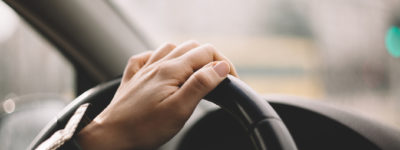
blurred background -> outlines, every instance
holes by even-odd
[[[389,53],[385,45],[385,37],[389,29],[400,25],[400,0],[354,0],[340,1],[330,0],[324,1],[310,0],[181,0],[108,0],[109,5],[142,33],[154,48],[165,42],[179,43],[191,39],[197,40],[202,43],[210,43],[214,45],[234,63],[241,79],[260,93],[266,95],[291,95],[334,104],[348,110],[358,112],[392,126],[400,127],[400,66],[400,58]],[[25,120],[30,118],[26,115],[45,115],[44,120],[49,120],[67,103],[76,97],[76,72],[69,62],[47,41],[5,4],[0,0],[0,96],[2,120],[0,124],[0,149],[8,149],[6,139],[10,136],[24,136],[13,133],[8,129],[14,126],[13,120]],[[40,109],[19,113],[15,106],[26,102],[52,109]],[[26,130],[39,131],[44,124],[39,122],[36,126],[26,126]],[[27,139],[18,150],[31,141]],[[52,101],[43,105],[45,101]]]
[[[44,126],[51,119],[70,101],[76,96],[75,91],[75,75],[71,64],[48,42],[7,5],[2,1],[0,1],[0,105],[0,150],[17,150],[26,149],[35,136]]]
[[[194,39],[204,43],[210,43],[214,45],[234,63],[241,79],[247,83],[258,92],[267,95],[293,95],[336,104],[346,109],[358,111],[389,124],[400,127],[400,72],[400,58],[395,58],[388,53],[385,46],[385,35],[390,28],[400,21],[400,0],[355,0],[339,1],[331,0],[327,1],[309,0],[206,0],[115,0],[111,3],[132,23],[136,25],[147,37],[156,46],[166,42],[180,43],[189,39]]]

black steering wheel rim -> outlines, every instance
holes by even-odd
[[[293,139],[288,130],[278,115],[266,100],[265,100],[240,80],[234,77],[229,75],[225,80],[220,83],[217,87],[206,96],[203,98],[216,104],[233,116],[240,122],[247,132],[256,150],[296,150],[297,148]],[[73,101],[58,115],[46,125],[30,145],[30,149],[34,149],[41,143],[52,135],[56,131],[63,128],[76,109],[81,105],[85,103],[91,103],[92,107],[90,110],[93,118],[103,110],[110,102],[120,83],[120,79],[116,79],[95,87],[87,91],[78,97]]]

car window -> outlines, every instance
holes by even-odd
[[[0,149],[6,149],[11,150],[16,149],[26,149],[28,145],[49,120],[55,116],[65,105],[69,101],[75,97],[75,72],[73,67],[58,51],[34,30],[7,5],[2,1],[0,1],[0,97]]]
[[[357,111],[389,124],[400,127],[400,73],[400,59],[387,51],[385,44],[385,36],[390,27],[399,27],[400,13],[400,0],[389,0],[383,1],[377,0],[323,1],[301,0],[294,1],[286,0],[254,0],[250,1],[234,0],[170,0],[166,1],[158,0],[112,0],[111,4],[133,25],[139,28],[152,41],[154,46],[167,42],[180,43],[189,39],[194,39],[204,43],[212,43],[234,63],[239,73],[239,77],[260,93],[268,95],[292,95],[337,104],[351,111]]]

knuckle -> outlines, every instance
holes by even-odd
[[[164,44],[168,47],[175,47],[175,44],[171,43],[172,42],[168,42]]]
[[[199,89],[207,89],[212,87],[212,82],[208,75],[202,72],[198,72],[200,73],[195,73],[193,76],[195,83],[194,87],[195,86]]]
[[[191,40],[187,41],[188,45],[190,45],[194,47],[196,47],[200,45],[200,43],[198,41],[194,40]]]
[[[163,47],[169,49],[175,48],[176,45],[172,43],[168,42],[166,43],[165,43]]]
[[[132,70],[130,69],[136,69],[138,67],[138,63],[139,59],[137,56],[131,56],[128,61],[127,66],[126,64],[126,69]]]
[[[131,56],[128,61],[128,64],[132,65],[133,64],[137,63],[139,61],[139,57],[135,55],[133,56]]]
[[[134,55],[129,58],[128,63],[136,63],[140,62],[147,57],[153,54],[153,51],[145,51],[147,52],[143,52],[136,55]]]
[[[214,46],[210,44],[205,44],[204,46],[204,50],[205,49],[210,52],[215,52],[216,50],[215,46]]]
[[[208,54],[206,55],[213,56],[216,52],[217,54],[217,51],[215,47],[213,45],[209,44],[205,44],[204,46],[203,44],[203,50]]]

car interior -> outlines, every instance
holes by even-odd
[[[93,112],[97,114],[102,111],[112,98],[120,82],[121,74],[129,57],[152,48],[166,39],[180,41],[191,37],[189,33],[199,30],[200,39],[207,36],[211,41],[223,38],[228,39],[219,43],[228,43],[227,48],[232,48],[237,40],[229,34],[244,31],[257,35],[256,37],[244,37],[244,41],[251,39],[250,43],[264,43],[264,45],[284,45],[280,47],[269,47],[270,51],[277,49],[299,49],[295,52],[271,52],[271,57],[265,56],[258,62],[258,56],[250,55],[245,51],[228,51],[227,55],[233,54],[233,62],[238,64],[239,79],[229,78],[202,100],[184,127],[176,136],[159,148],[160,150],[241,149],[302,149],[306,150],[333,149],[400,150],[400,123],[398,118],[400,102],[399,68],[400,64],[395,45],[393,50],[374,52],[368,48],[374,46],[364,44],[372,41],[379,41],[383,46],[375,49],[385,49],[384,35],[378,40],[374,34],[365,33],[373,38],[361,42],[353,40],[351,44],[343,44],[343,54],[352,48],[369,50],[370,55],[353,52],[355,56],[349,56],[351,52],[338,56],[339,50],[311,52],[302,49],[324,49],[319,45],[311,45],[307,40],[299,40],[298,36],[313,39],[328,37],[339,31],[326,27],[316,28],[312,33],[306,25],[313,27],[324,23],[312,26],[297,18],[299,14],[289,9],[284,16],[295,17],[288,21],[283,21],[271,16],[272,20],[283,24],[272,24],[253,17],[265,12],[261,5],[268,2],[248,2],[230,1],[221,2],[221,8],[232,6],[232,12],[240,12],[227,20],[240,23],[232,28],[222,23],[224,38],[217,35],[213,36],[214,27],[203,31],[201,26],[213,26],[202,21],[200,16],[213,14],[196,12],[198,20],[189,20],[194,16],[186,16],[182,13],[176,15],[176,21],[186,17],[194,28],[179,26],[181,22],[162,25],[166,30],[157,29],[152,30],[158,22],[151,22],[152,15],[154,20],[167,22],[172,18],[162,19],[172,13],[173,18],[179,7],[173,4],[184,3],[181,7],[190,6],[197,9],[209,8],[211,13],[220,11],[220,7],[213,7],[212,1],[208,2],[193,1],[193,3],[175,0],[170,2],[134,0],[130,1],[114,0],[87,1],[77,0],[60,1],[44,0],[3,0],[4,6],[18,16],[24,24],[51,45],[54,54],[70,64],[71,72],[58,73],[58,81],[68,82],[67,87],[74,87],[66,94],[19,94],[5,94],[0,113],[0,149],[34,149],[55,131],[64,127],[68,119],[81,103],[89,102],[96,106]],[[344,12],[361,11],[379,6],[379,12],[386,12],[389,16],[369,16],[386,19],[382,26],[395,29],[389,34],[396,45],[396,32],[400,24],[400,1],[395,0],[384,2],[364,2],[354,0],[355,7],[339,4],[327,15],[345,15]],[[316,3],[315,11],[331,7],[328,2],[310,2],[305,0],[298,3],[286,1],[274,8],[274,12],[288,7],[306,12],[306,6]],[[50,85],[52,75],[24,79],[39,84]],[[334,37],[341,40],[339,44],[348,38],[364,38],[364,32],[348,29],[349,35],[342,39],[338,36]],[[261,38],[251,21],[257,21],[263,26],[274,26],[270,29],[261,29],[269,35]],[[349,105],[344,107],[333,102],[319,100],[341,92],[346,96],[332,96],[336,102]],[[245,9],[239,6],[243,3],[248,3],[258,9],[251,16],[245,13],[253,7]],[[330,43],[324,39],[315,43],[322,45],[338,45],[337,41]],[[336,66],[362,68],[354,71],[356,76],[346,75],[355,68],[342,69]],[[310,78],[323,71],[329,72],[326,76],[318,77],[318,81]],[[366,103],[377,107],[389,113],[375,112],[375,107],[363,105]],[[365,94],[361,96],[350,95],[357,90],[363,90]],[[14,79],[11,72],[0,83],[7,85],[5,79]],[[171,32],[180,28],[184,34],[179,36]],[[271,67],[266,62],[275,62],[279,63],[278,67]],[[35,69],[52,68],[43,64]],[[287,58],[273,59],[281,53]],[[343,75],[343,79],[324,81]],[[159,35],[159,39],[153,40],[148,36]],[[362,29],[375,31],[372,25]],[[345,57],[355,64],[345,64]],[[357,107],[362,107],[366,113],[358,112]],[[339,85],[353,80],[362,82],[352,82],[343,86]],[[368,64],[364,66],[354,65],[358,62]],[[291,24],[297,24],[299,28],[292,29]],[[317,59],[310,59],[315,55],[322,55]],[[314,69],[315,64],[319,64],[320,70]],[[312,11],[310,7],[310,17],[317,13]],[[220,14],[230,14],[229,9]],[[63,77],[67,74],[71,74],[72,78]],[[24,45],[28,40],[17,43]],[[359,17],[354,13],[351,19]],[[376,117],[386,118],[386,122]],[[257,54],[260,51],[248,50]],[[289,37],[287,32],[296,36]],[[242,56],[243,60],[234,61]],[[162,9],[169,12],[164,15]],[[375,98],[378,102],[369,102]],[[334,74],[336,70],[343,71]],[[277,89],[283,89],[274,94]],[[175,36],[168,37],[168,33]],[[240,44],[237,48],[244,48]],[[352,97],[352,101],[345,98]],[[342,19],[338,16],[333,19]],[[333,46],[333,49],[342,47]]]

